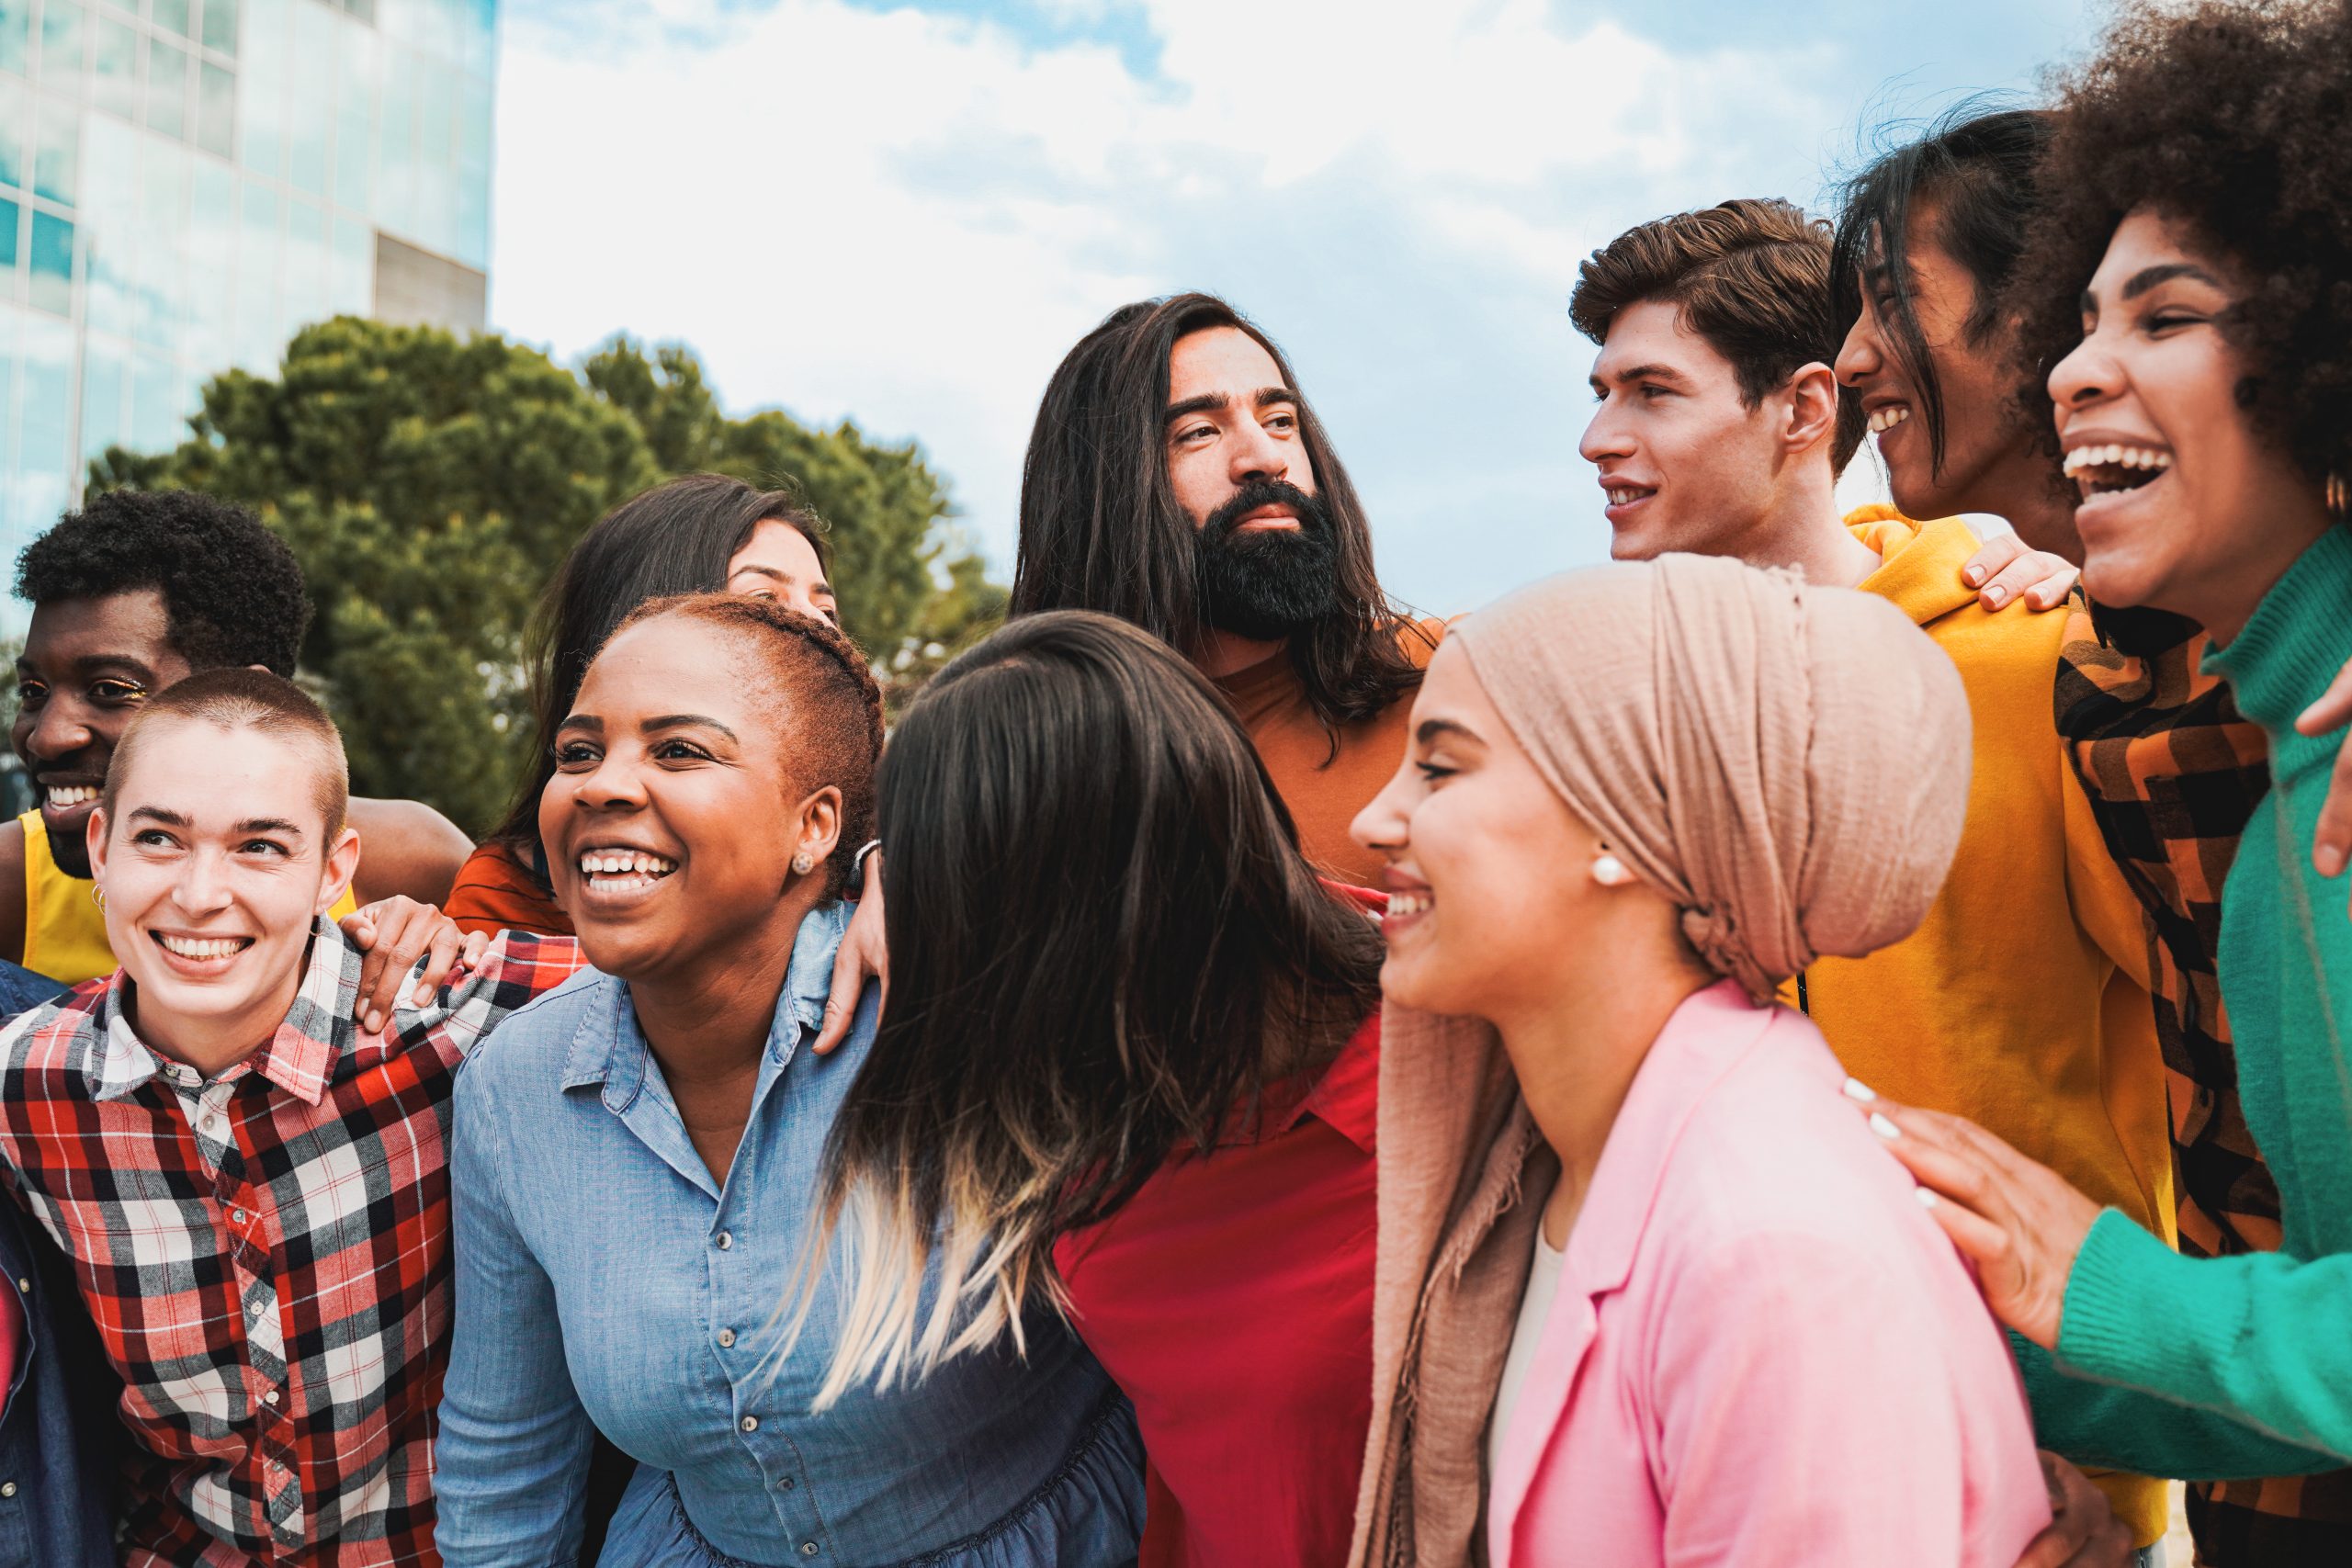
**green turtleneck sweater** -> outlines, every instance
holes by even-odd
[[[2261,1473],[2280,1441],[2341,1460],[2352,1457],[2352,920],[2344,880],[2319,878],[2310,860],[2317,818],[2345,732],[2304,738],[2292,726],[2352,657],[2352,526],[2336,525],[2312,545],[2266,596],[2240,636],[2208,656],[2207,667],[2230,680],[2238,707],[2268,735],[2274,786],[2249,819],[2224,889],[2218,969],[2233,1039],[2245,1116],[2281,1192],[2283,1242],[2279,1252],[2209,1260],[2182,1258],[2114,1211],[2104,1213],[2086,1240],[2068,1281],[2056,1362],[2065,1370],[2115,1387],[2099,1390],[2052,1376],[2040,1356],[2025,1358],[2038,1418],[2064,1412],[2064,1432],[2043,1431],[2052,1447],[2183,1478]],[[2288,1464],[2274,1472],[2316,1468],[2316,1461]]]

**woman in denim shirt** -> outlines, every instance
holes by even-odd
[[[1026,1360],[1007,1348],[809,1413],[836,1335],[838,1258],[830,1260],[792,1353],[781,1356],[814,1227],[816,1179],[835,1111],[872,1043],[876,1004],[869,990],[844,1046],[824,1058],[811,1053],[847,912],[838,899],[853,846],[867,832],[881,732],[880,700],[864,659],[831,627],[763,600],[707,594],[645,605],[598,655],[562,729],[539,823],[555,883],[594,969],[509,1019],[458,1083],[451,1156],[457,1315],[437,1453],[438,1545],[447,1566],[568,1562],[579,1546],[578,1504],[594,1428],[640,1461],[600,1561],[637,1568],[724,1564],[1111,1565],[1134,1559],[1143,1514],[1140,1448],[1127,1403],[1048,1308],[1026,1324]]]

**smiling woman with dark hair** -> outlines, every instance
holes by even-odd
[[[952,1568],[1105,1568],[1131,1558],[1142,1517],[1141,1460],[1130,1408],[1100,1367],[1043,1303],[1023,1324],[1027,1352],[977,1355],[913,1388],[862,1393],[813,1413],[809,1405],[846,1310],[836,1258],[827,1256],[803,1356],[785,1357],[777,1308],[808,1252],[819,1163],[837,1111],[874,1039],[876,996],[869,989],[837,1055],[812,1051],[848,914],[840,896],[852,852],[866,834],[882,732],[880,696],[865,658],[828,623],[741,594],[661,599],[634,611],[595,657],[560,728],[537,828],[592,973],[514,1022],[457,1091],[451,1152],[458,1296],[439,1445],[440,1553],[450,1568],[572,1561],[594,1431],[639,1461],[598,1561],[631,1568],[928,1562]]]
[[[1897,1112],[1895,1146],[1923,1180],[1959,1201],[1937,1208],[1956,1240],[1981,1261],[1987,1298],[2011,1327],[2090,1382],[2062,1404],[2045,1397],[2050,1365],[2031,1362],[2043,1440],[2065,1452],[2180,1476],[2259,1474],[2280,1438],[2323,1456],[2352,1457],[2352,924],[2307,853],[2340,737],[2297,732],[2296,720],[2352,656],[2352,530],[2345,521],[2352,453],[2352,205],[2341,173],[2352,157],[2352,18],[2341,1],[2132,7],[2065,90],[2043,175],[2044,199],[2014,281],[2027,356],[2045,373],[2065,470],[2078,486],[2086,588],[2103,604],[2165,611],[2200,626],[2214,644],[2204,669],[2223,676],[2270,746],[2273,789],[2254,809],[2222,897],[2218,975],[2233,1031],[2245,1119],[2278,1184],[2281,1244],[2276,1254],[2186,1258],[1972,1125],[1919,1112]],[[2214,1412],[2249,1424],[2233,1440],[2203,1423]]]
[[[703,473],[674,479],[621,502],[580,537],[564,559],[530,627],[526,663],[531,670],[535,731],[531,771],[521,783],[505,818],[466,863],[447,902],[448,915],[468,931],[525,930],[568,935],[570,919],[555,898],[537,829],[540,795],[554,772],[553,741],[593,656],[623,620],[650,599],[681,593],[728,591],[771,598],[838,625],[830,542],[823,523],[786,491],[762,491],[730,477]]]

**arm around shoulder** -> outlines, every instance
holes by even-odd
[[[2202,1259],[2181,1257],[2110,1210],[2093,1225],[2070,1274],[2058,1344],[2058,1367],[2157,1397],[2152,1404],[2123,1401],[2109,1391],[2066,1397],[2089,1404],[2100,1418],[2086,1431],[2065,1431],[2070,1444],[2050,1443],[2072,1459],[2077,1450],[2145,1472],[2197,1479],[2308,1472],[2352,1460],[2352,1254],[2305,1260],[2279,1253]],[[2050,1396],[2037,1397],[2038,1416]]]
[[[361,834],[361,862],[355,882],[355,899],[362,905],[399,894],[436,907],[446,904],[459,870],[474,848],[464,833],[436,809],[417,801],[354,797],[349,802],[349,823]]]

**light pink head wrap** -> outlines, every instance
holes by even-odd
[[[1490,698],[1557,794],[1642,880],[1683,908],[1683,931],[1702,958],[1761,1001],[1820,954],[1861,956],[1916,930],[1943,882],[1961,835],[1971,765],[1971,722],[1964,692],[1951,661],[1888,600],[1857,591],[1808,587],[1792,571],[1762,571],[1726,558],[1673,555],[1562,574],[1511,594],[1454,629]]]

